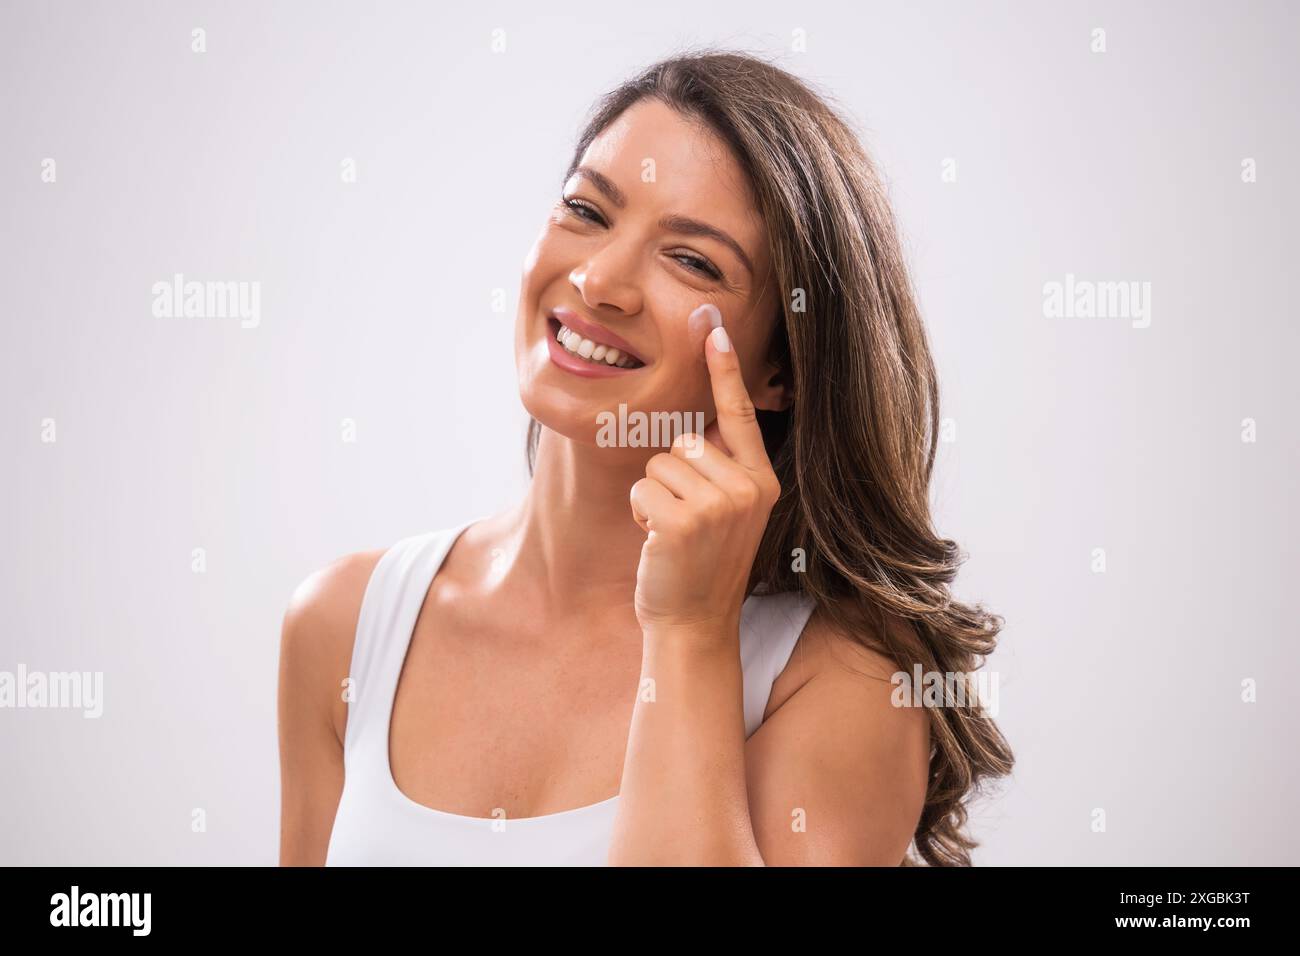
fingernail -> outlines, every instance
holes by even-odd
[[[715,348],[720,352],[727,352],[731,350],[731,345],[726,330],[722,326],[718,326],[712,331],[711,335]]]

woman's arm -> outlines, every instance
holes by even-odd
[[[643,632],[642,684],[633,712],[609,863],[616,865],[762,865],[775,862],[899,863],[914,831],[928,779],[928,715],[891,707],[889,678],[831,666],[829,654],[783,707],[788,712],[754,734],[754,793],[748,790],[738,627],[747,579],[770,513],[780,493],[736,355],[723,327],[707,336],[705,350],[717,416],[701,440],[675,441],[671,452],[653,456],[630,494],[633,517],[647,533],[638,570],[636,609]],[[789,840],[786,829],[809,838]],[[857,642],[841,637],[851,654]]]
[[[833,631],[814,614],[778,684],[797,684],[746,742],[738,647],[716,633],[647,633],[641,682],[653,677],[654,697],[643,693],[634,707],[610,865],[767,865],[896,866],[903,860],[924,805],[929,769],[929,716],[923,708],[894,708],[890,678],[895,668],[882,656]]]
[[[371,552],[348,556],[305,579],[295,591],[283,621],[279,659],[278,726],[281,769],[281,811],[280,866],[322,866],[325,862],[329,839],[343,784],[343,742],[346,725],[346,704],[342,696],[342,680],[347,676],[361,602],[370,573],[382,552]]]
[[[608,860],[609,865],[764,865],[750,819],[745,777],[743,695],[737,631],[718,632],[665,628],[645,630],[640,690],[630,725],[616,822]]]

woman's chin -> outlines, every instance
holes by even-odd
[[[592,406],[556,408],[554,404],[542,403],[530,403],[525,400],[524,405],[530,416],[547,430],[577,443],[596,446],[600,427],[600,416],[605,409]]]
[[[547,369],[540,371],[520,387],[521,402],[532,417],[554,431],[573,437],[584,432],[594,435],[601,419],[608,414],[619,414],[620,404],[625,409],[641,408],[646,404],[642,390],[622,387],[624,383],[603,379],[579,379],[559,370]]]
[[[588,402],[566,402],[561,405],[554,402],[530,400],[527,396],[521,396],[527,413],[546,430],[572,442],[608,453],[612,456],[635,458],[639,449],[619,444],[616,424],[619,414],[617,401],[612,407]]]

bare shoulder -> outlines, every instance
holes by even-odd
[[[281,635],[277,710],[281,773],[281,818],[280,859],[282,865],[321,865],[326,861],[329,839],[344,780],[344,738],[347,705],[339,688],[349,669],[357,621],[370,574],[383,551],[355,553],[335,561],[306,577],[294,590],[284,616]]]
[[[346,704],[337,689],[348,673],[361,606],[371,574],[386,549],[376,549],[346,555],[315,571],[302,580],[292,592],[284,617],[281,640],[281,665],[285,680],[295,685],[300,692],[299,698],[317,699],[330,704],[331,721],[341,742],[346,722]]]
[[[891,689],[892,677],[899,669],[887,654],[866,645],[879,643],[878,635],[871,634],[857,634],[838,624],[820,608],[814,610],[795,645],[786,665],[774,684],[767,715],[773,713],[786,701],[820,675],[822,687],[829,683],[826,677],[835,677],[838,686],[846,679],[856,678],[859,683],[868,682]],[[899,618],[889,622],[897,636],[910,631],[910,626]]]
[[[881,634],[853,632],[820,611],[814,611],[774,689],[765,720],[746,745],[752,819],[766,861],[780,865],[898,865],[905,854],[922,812],[929,778],[931,717],[921,708],[895,706],[893,675],[901,669],[884,648]],[[894,647],[906,648],[909,625],[890,620]],[[791,831],[791,812],[796,812],[806,829]]]
[[[930,719],[923,708],[896,707],[895,676],[901,668],[882,647],[884,636],[865,626],[855,630],[838,623],[819,608],[810,617],[785,668],[777,682],[784,697],[778,700],[775,686],[770,704],[772,711],[799,692],[804,700],[823,699],[826,707],[857,710],[893,740],[912,741],[914,753],[926,753],[928,763]],[[895,647],[915,646],[916,635],[912,625],[897,616],[887,619],[889,645]]]
[[[339,612],[356,611],[359,617],[360,605],[374,567],[385,552],[385,548],[348,554],[311,573],[298,584],[291,595],[286,617],[296,622],[309,622],[317,625],[335,623],[334,619]]]

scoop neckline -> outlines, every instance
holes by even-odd
[[[502,820],[508,824],[521,824],[545,822],[593,811],[613,803],[619,799],[621,792],[598,802],[547,814],[522,817],[488,817],[458,814],[425,805],[408,796],[397,784],[391,767],[391,723],[401,676],[413,637],[414,627],[418,618],[418,612],[406,636],[405,647],[392,686],[388,708],[388,715],[383,734],[383,775],[387,789],[402,803],[427,815],[445,819],[480,824],[489,824]],[[479,516],[451,529],[449,538],[442,543],[425,591],[425,596],[455,543],[470,526],[483,520],[488,516]]]

